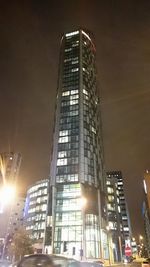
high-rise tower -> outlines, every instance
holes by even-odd
[[[109,256],[106,228],[105,181],[104,165],[101,124],[99,108],[99,99],[97,89],[97,83],[95,59],[95,46],[88,32],[81,29],[63,35],[61,42],[57,99],[54,136],[50,178],[51,192],[49,203],[53,206],[48,209],[52,219],[52,249],[53,253],[60,254],[65,253],[73,257],[97,258],[101,257],[107,259]]]
[[[113,246],[114,257],[115,261],[120,261],[123,254],[124,256],[125,253],[125,247],[127,246],[131,246],[131,238],[132,236],[130,222],[130,218],[127,204],[124,191],[124,182],[121,171],[109,171],[111,172],[107,172],[107,191],[108,201],[107,205],[108,217],[108,223],[110,230],[112,234]]]

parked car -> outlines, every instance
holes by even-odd
[[[80,267],[103,267],[103,262],[99,261],[81,261],[80,263]]]
[[[40,254],[35,254],[31,255],[25,256],[18,262],[16,267],[80,267],[79,262],[76,261],[76,260],[61,256],[54,255]]]
[[[125,264],[133,262],[133,257],[132,256],[128,257],[130,256],[125,256],[123,261]]]
[[[148,258],[146,259],[142,262],[142,267],[150,267],[150,258]]]
[[[0,267],[7,267],[11,266],[11,262],[7,260],[0,260]]]

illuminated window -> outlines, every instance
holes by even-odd
[[[28,210],[28,213],[32,213],[35,212],[35,208],[32,208]]]
[[[70,105],[73,105],[78,104],[78,99],[74,99],[76,100],[70,100]]]
[[[65,131],[60,131],[59,134],[59,136],[67,136],[68,134],[68,130],[63,130]]]
[[[64,159],[58,159],[57,162],[57,166],[60,166],[67,165],[67,158],[62,158]]]
[[[107,188],[107,192],[111,194],[115,192],[114,191],[113,188],[109,187]]]
[[[71,58],[68,58],[63,60],[65,61],[63,62],[67,62],[71,61]]]
[[[115,207],[111,204],[107,204],[107,209],[111,211],[114,211],[115,209]]]
[[[72,72],[76,72],[80,69],[79,68],[75,68],[70,71]]]
[[[43,233],[41,233],[41,238],[44,238],[45,234]],[[42,229],[45,229],[45,225],[44,228]]]
[[[78,99],[79,97],[79,95],[77,93],[76,95],[72,95],[70,96],[70,100]]]
[[[78,90],[72,90],[70,91],[71,95],[78,94]]]
[[[129,227],[124,227],[123,230],[127,232],[129,231]]]
[[[69,141],[69,140],[68,136],[63,136],[65,137],[60,137],[59,139],[59,143],[65,143]]]
[[[83,89],[83,93],[86,95],[88,95],[88,94],[87,90]]]
[[[65,49],[65,52],[68,52],[72,50],[72,48],[67,48],[69,49]]]
[[[111,220],[108,224],[110,229],[112,230],[116,230],[116,223],[115,222],[111,222]]]
[[[109,185],[111,184],[110,181],[107,181],[106,184]]]
[[[70,91],[66,91],[62,93],[62,96],[66,96],[70,95]]]
[[[94,132],[96,135],[96,130],[93,126],[91,128],[93,133]]]
[[[71,64],[76,64],[80,61],[76,60],[71,62],[73,63]]]
[[[79,34],[79,31],[73,31],[75,32],[68,33],[64,36],[69,37]]]
[[[78,115],[78,110],[77,110],[70,112],[70,116],[74,116]]]
[[[76,47],[80,44],[76,43],[72,45],[72,47]]]
[[[145,194],[147,194],[147,187],[146,182],[147,181],[143,180],[144,188]]]
[[[122,216],[122,220],[127,220],[127,216]]]
[[[109,202],[113,202],[114,200],[114,196],[110,195],[109,194],[108,199]]]
[[[58,158],[63,158],[67,156],[67,152],[65,151],[61,151],[59,152],[58,153]]]

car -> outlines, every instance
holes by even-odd
[[[0,260],[0,267],[7,267],[11,266],[11,262],[7,260],[3,259],[5,260]]]
[[[146,259],[142,262],[142,267],[150,267],[150,258],[148,258]]]
[[[104,267],[103,262],[99,261],[81,261],[80,263],[80,267],[103,267],[103,265]]]
[[[130,256],[125,256],[123,261],[125,265],[126,264],[133,262],[133,257],[132,256],[128,257]]]
[[[54,267],[52,266],[59,267],[80,267],[79,262],[71,258],[66,258],[68,257],[54,255],[40,254],[33,254],[25,256],[18,262],[16,267]]]
[[[51,257],[55,266],[58,267],[80,267],[79,263],[80,262],[72,258],[70,258],[63,256],[55,255],[51,255]]]

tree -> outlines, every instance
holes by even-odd
[[[143,258],[147,258],[148,257],[148,253],[147,249],[145,245],[143,245],[141,251],[141,257]]]
[[[21,259],[24,255],[31,254],[35,251],[34,250],[32,246],[32,242],[28,235],[27,234],[25,229],[24,228],[20,228],[14,235],[11,243],[9,247],[9,252],[10,256],[16,260],[17,260]]]

